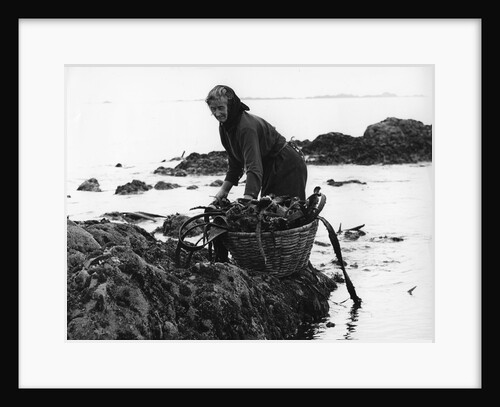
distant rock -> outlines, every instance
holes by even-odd
[[[154,171],[154,175],[155,174],[170,176],[182,177],[187,176],[187,172],[185,170],[166,167],[160,166]]]
[[[129,222],[129,218],[128,220],[125,215],[121,212],[115,211],[111,211],[113,212],[107,212],[102,215],[103,217],[109,220],[116,221],[125,222]]]
[[[312,141],[306,140],[296,142],[306,156],[309,164],[325,165],[344,164],[370,165],[375,164],[396,164],[426,162],[432,162],[432,125],[426,125],[419,121],[409,119],[407,120],[390,117],[381,122],[368,126],[362,137],[354,137],[340,133],[334,132],[320,135]]]
[[[219,187],[223,185],[223,180],[218,179],[214,181],[209,184],[209,186]]]
[[[166,182],[162,181],[160,181],[155,184],[154,188],[158,190],[168,190],[177,188],[181,187],[179,184]]]
[[[97,179],[93,178],[90,178],[82,183],[77,189],[78,190],[83,191],[98,192],[102,192],[100,188],[100,185]]]
[[[191,185],[187,187],[186,188],[186,189],[191,190],[198,189],[198,186],[196,185]]]
[[[351,241],[359,239],[359,237],[366,235],[367,234],[363,231],[359,230],[348,230],[343,233],[344,238]]]
[[[118,163],[114,166],[117,167],[122,167],[122,164],[120,163]]]
[[[136,194],[144,192],[149,190],[152,189],[152,186],[147,184],[142,181],[138,180],[133,180],[133,181],[121,186],[118,186],[115,191],[115,194],[125,195],[132,194]]]
[[[351,183],[364,184],[362,185],[366,184],[366,182],[362,182],[358,180],[352,180],[340,181],[336,181],[332,179],[328,179],[330,180],[327,180],[327,184],[331,186],[339,187],[345,184]]]
[[[113,221],[123,222],[130,223],[136,223],[143,222],[146,220],[156,221],[160,217],[164,216],[142,212],[122,212],[114,211],[112,212],[107,212],[102,215],[105,219]]]
[[[404,238],[395,236],[391,236],[383,235],[385,236],[381,236],[375,237],[370,239],[370,241],[377,242],[399,242],[404,241]]]
[[[228,168],[228,156],[226,151],[213,151],[207,154],[200,154],[195,152],[190,154],[174,168],[177,170],[185,170],[188,174],[205,175],[221,175],[226,173]]]
[[[344,239],[353,241],[358,239],[362,236],[366,236],[366,233],[360,229],[365,226],[364,224],[353,228],[342,230],[341,230],[340,226],[339,229],[337,233],[339,235],[343,235]]]

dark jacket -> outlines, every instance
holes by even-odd
[[[292,196],[297,196],[301,199],[305,199],[305,188],[307,177],[307,168],[301,155],[286,143],[286,139],[271,125],[263,119],[244,110],[238,121],[230,127],[220,124],[219,129],[221,141],[228,154],[229,166],[225,180],[230,181],[233,185],[237,185],[240,178],[246,173],[245,195],[250,195],[257,199],[260,191],[261,196],[272,194],[279,196],[285,195]]]

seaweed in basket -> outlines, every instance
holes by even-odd
[[[306,200],[301,200],[297,197],[279,196],[269,195],[258,199],[251,200],[239,199],[234,202],[224,201],[220,208],[225,211],[227,225],[231,231],[240,232],[255,232],[258,230],[262,232],[286,230],[302,226],[314,220],[324,204],[324,199],[320,200],[321,195],[317,186],[314,193]]]

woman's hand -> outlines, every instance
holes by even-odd
[[[219,203],[223,200],[226,199],[233,185],[232,183],[228,181],[224,181],[220,189],[215,196],[215,201],[213,202]]]
[[[229,192],[221,188],[217,193],[215,196],[215,200],[218,204],[219,203],[224,199],[227,198]]]

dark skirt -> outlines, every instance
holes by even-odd
[[[269,159],[263,161],[263,175],[261,197],[272,194],[276,196],[282,196],[297,197],[302,200],[306,200],[307,166],[302,156],[291,146],[288,143],[278,154],[276,157]]]

